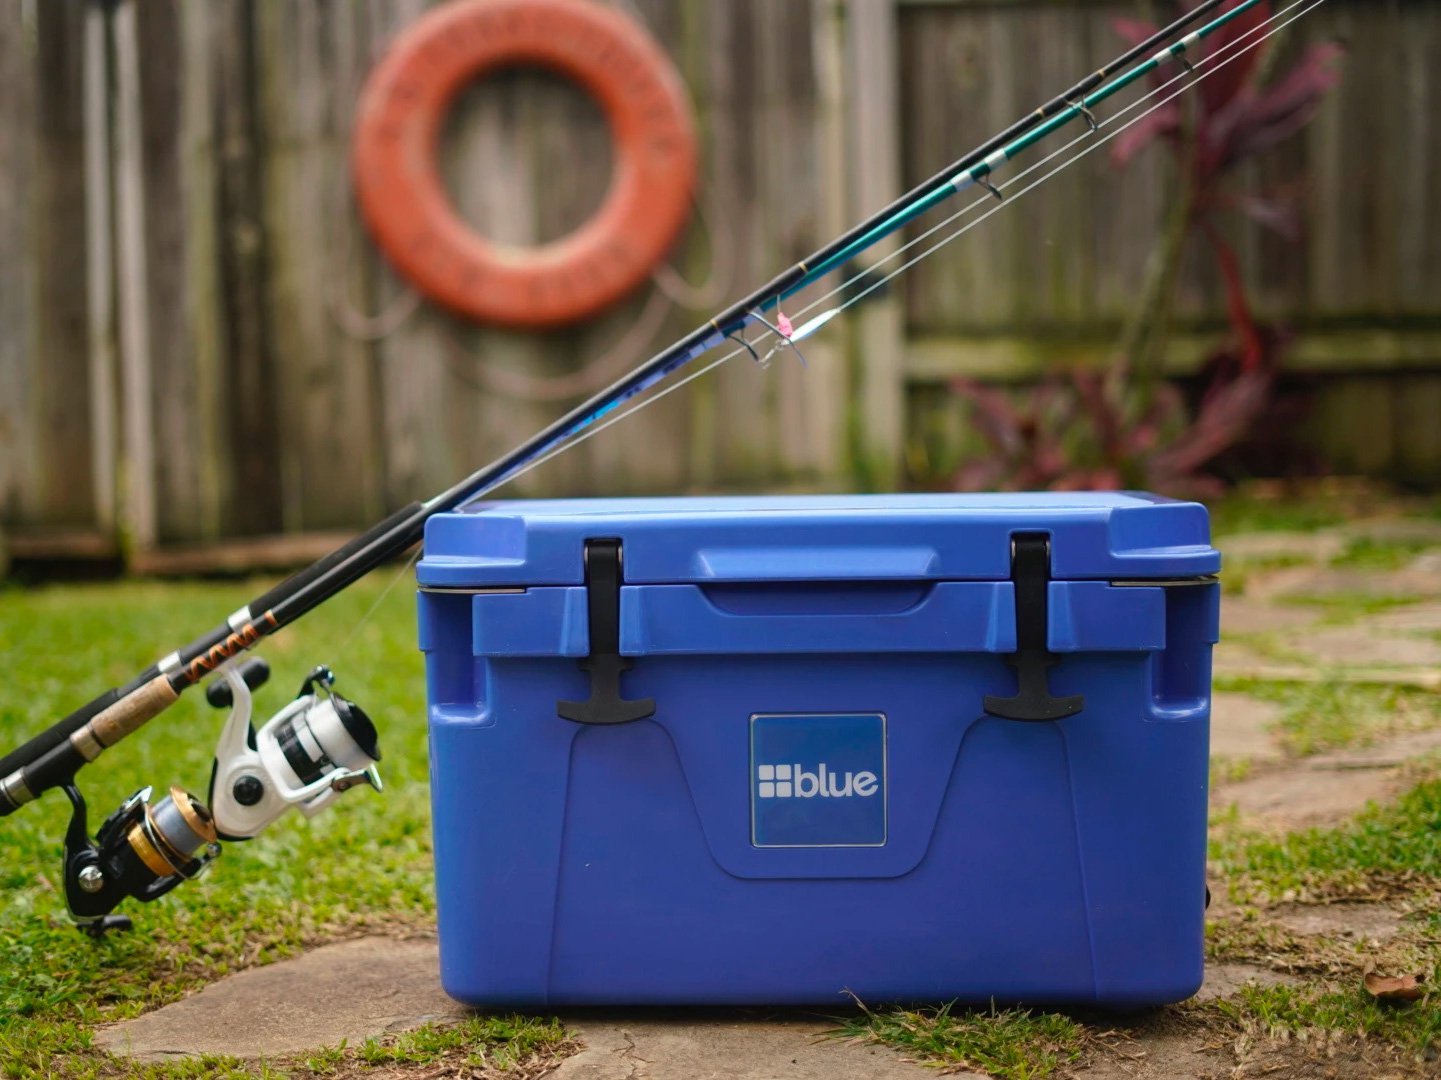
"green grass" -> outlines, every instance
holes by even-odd
[[[859,1016],[845,1020],[836,1035],[883,1043],[922,1060],[984,1072],[1001,1080],[1036,1080],[1056,1074],[1057,1070],[1080,1060],[1089,1037],[1082,1023],[1059,1013],[1040,1013],[1016,1009],[958,1010],[952,1005],[918,1009],[864,1010]]]
[[[1359,986],[1359,978],[1353,990],[1284,986],[1245,986],[1234,999],[1217,1001],[1216,1009],[1246,1032],[1277,1038],[1299,1038],[1317,1042],[1326,1037],[1346,1037],[1379,1040],[1424,1060],[1441,1041],[1441,1010],[1428,1000],[1404,1007],[1377,1002]]]
[[[1283,709],[1276,728],[1282,744],[1292,755],[1303,756],[1365,743],[1402,732],[1441,726],[1441,695],[1407,687],[1336,683],[1282,683],[1251,679],[1217,679],[1215,689],[1245,693],[1279,705]]]
[[[119,909],[135,918],[135,930],[93,942],[70,927],[59,888],[62,841],[70,810],[62,794],[54,791],[0,823],[0,884],[8,900],[0,914],[0,1074],[10,1077],[76,1075],[181,1077],[252,1075],[228,1060],[119,1069],[90,1047],[90,1026],[136,1015],[239,968],[284,957],[313,942],[370,929],[431,923],[433,908],[422,659],[416,648],[413,588],[402,580],[360,624],[399,569],[392,567],[349,590],[262,647],[275,675],[256,695],[257,716],[269,716],[292,698],[309,667],[324,661],[336,670],[339,690],[365,707],[381,728],[385,793],[356,789],[313,820],[290,814],[254,841],[230,844],[208,873],[149,906],[128,902]],[[131,583],[0,591],[0,668],[7,682],[0,712],[0,745],[11,748],[107,687],[127,680],[158,656],[208,629],[263,587],[263,583]],[[204,798],[214,744],[225,716],[194,692],[80,774],[91,809],[91,827],[139,786],[181,784]]]
[[[1314,561],[1307,556],[1288,554],[1275,554],[1260,556],[1241,557],[1224,555],[1224,570],[1221,576],[1222,589],[1226,595],[1237,596],[1245,594],[1249,585],[1259,578],[1276,571],[1309,565]]]
[[[1370,807],[1351,822],[1337,829],[1312,829],[1275,837],[1247,833],[1223,821],[1213,832],[1211,859],[1213,870],[1231,882],[1233,894],[1240,899],[1323,898],[1358,894],[1373,882],[1402,880],[1420,888],[1441,885],[1441,780],[1424,781],[1393,804]]]
[[[558,1021],[512,1016],[477,1016],[455,1025],[442,1026],[428,1025],[389,1040],[368,1040],[357,1052],[358,1059],[368,1065],[428,1064],[447,1059],[468,1070],[488,1068],[504,1072],[514,1069],[538,1055],[547,1054],[566,1043],[568,1034]]]
[[[1355,516],[1355,504],[1348,498],[1321,495],[1301,498],[1262,498],[1237,495],[1208,505],[1214,534],[1218,537],[1247,532],[1304,532],[1341,524]]]
[[[1413,561],[1416,557],[1435,546],[1432,542],[1419,540],[1377,539],[1362,536],[1352,539],[1341,553],[1330,560],[1330,565],[1337,567],[1385,571],[1401,569]]]
[[[1441,896],[1441,779],[1423,782],[1392,805],[1370,807],[1352,821],[1335,829],[1312,829],[1278,837],[1245,832],[1231,819],[1213,827],[1211,871],[1229,884],[1232,899],[1252,906],[1207,925],[1207,960],[1243,960],[1304,974],[1298,985],[1249,986],[1207,1006],[1231,1024],[1239,1036],[1324,1048],[1343,1042],[1381,1049],[1409,1070],[1404,1075],[1427,1075],[1441,1049],[1441,1013],[1434,991],[1417,1003],[1380,1003],[1364,990],[1361,977],[1369,962],[1387,974],[1418,974],[1432,987],[1441,973],[1441,918],[1436,914]],[[1341,935],[1321,939],[1288,932],[1265,919],[1265,907],[1279,900],[1322,901],[1384,898],[1413,913],[1402,920],[1395,936],[1377,944]],[[1390,1068],[1353,1075],[1392,1075]]]
[[[1431,519],[1441,517],[1441,499],[1434,496],[1403,496],[1380,487],[1327,489],[1323,486],[1308,492],[1291,492],[1283,496],[1267,495],[1242,490],[1208,505],[1215,536],[1222,537],[1236,533],[1285,531],[1306,532],[1343,524],[1361,517],[1398,516]]]

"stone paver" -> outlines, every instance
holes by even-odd
[[[1317,623],[1324,613],[1314,607],[1268,603],[1243,596],[1223,596],[1221,604],[1221,625],[1223,638],[1233,634],[1258,634],[1297,629]]]
[[[1220,692],[1212,695],[1211,752],[1213,756],[1234,759],[1246,759],[1258,763],[1267,763],[1282,759],[1286,755],[1270,731],[1282,715],[1279,706],[1245,694]]]
[[[1285,568],[1257,575],[1254,580],[1248,579],[1246,591],[1249,597],[1263,600],[1346,597],[1357,596],[1429,599],[1441,597],[1441,567],[1434,566],[1430,555],[1423,555],[1404,569],[1393,571],[1344,567],[1303,566]]]
[[[1080,1071],[1054,1074],[1082,1080],[1233,1080],[1235,1075],[1233,1057],[1213,1040],[1205,1040],[1192,1034],[1141,1029],[1130,1032],[1113,1029],[1101,1052]]]
[[[1441,548],[1441,521],[1422,518],[1373,518],[1349,522],[1327,531],[1331,534],[1347,538],[1363,538],[1384,543],[1405,543],[1434,544]]]
[[[1263,987],[1296,983],[1297,979],[1258,965],[1242,963],[1207,963],[1203,984],[1193,1000],[1204,1002],[1232,996],[1248,984]]]
[[[143,1061],[164,1061],[205,1054],[274,1059],[346,1041],[351,1045],[430,1022],[458,1021],[470,1013],[447,997],[438,984],[438,952],[434,942],[368,938],[321,947],[299,957],[230,976],[181,1001],[98,1032],[95,1041],[104,1050]],[[713,1012],[640,1010],[624,1014],[589,1011],[561,1016],[583,1047],[551,1074],[559,1080],[827,1080],[917,1080],[935,1073],[888,1048],[827,1037],[832,1021],[796,1011],[723,1010]],[[1228,996],[1248,982],[1270,985],[1287,980],[1283,975],[1245,964],[1210,964],[1200,1000]],[[1149,1053],[1154,1039],[1142,1036],[1134,1045],[1138,1053]],[[974,1073],[947,1073],[965,1080],[984,1080]]]
[[[1327,627],[1289,636],[1280,643],[1287,650],[1308,655],[1325,664],[1338,665],[1393,665],[1423,667],[1441,667],[1441,642],[1424,636],[1384,632],[1364,621],[1353,625]]]
[[[1368,624],[1382,630],[1409,632],[1441,632],[1441,602],[1430,602],[1407,605],[1372,616],[1366,620]]]
[[[1217,546],[1225,559],[1244,561],[1252,559],[1272,559],[1280,557],[1292,557],[1324,562],[1342,553],[1350,538],[1333,532],[1304,532],[1272,531],[1238,534],[1217,541]]]
[[[152,1061],[204,1054],[230,1055],[246,1059],[279,1057],[348,1040],[351,1046],[373,1037],[418,1026],[428,1021],[459,1020],[469,1013],[441,990],[438,977],[438,954],[435,940],[400,940],[372,937],[320,947],[296,958],[245,971],[217,981],[192,996],[96,1033],[97,1045],[112,1053]]]
[[[1214,647],[1212,659],[1214,675],[1243,675],[1249,671],[1276,663],[1273,659],[1261,653],[1246,643],[1224,637],[1224,630],[1222,640]]]
[[[584,1048],[550,1075],[557,1080],[784,1080],[922,1080],[936,1071],[908,1061],[888,1048],[821,1037],[832,1025],[825,1021],[795,1017],[768,1018],[731,1015],[708,1018],[681,1016],[674,1019],[617,1019],[562,1017],[570,1029],[578,1032]],[[975,1073],[947,1073],[968,1080],[985,1080]]]
[[[301,956],[223,978],[190,997],[96,1033],[96,1043],[108,1052],[144,1061],[163,1061],[205,1054],[274,1059],[346,1041],[352,1045],[431,1022],[455,1022],[471,1014],[441,990],[435,940],[402,941],[373,937],[319,947]],[[670,1019],[654,1011],[617,1020],[596,1014],[563,1017],[569,1028],[579,1034],[584,1048],[552,1075],[579,1080],[704,1080],[711,1077],[763,1080],[782,1077],[806,1080],[844,1076],[858,1080],[917,1080],[931,1073],[887,1048],[818,1037],[835,1025],[821,1018],[793,1013],[772,1016],[734,1011],[709,1016],[683,1012]]]
[[[1381,904],[1354,903],[1350,904],[1316,905],[1288,904],[1269,910],[1266,916],[1268,921],[1275,923],[1296,934],[1312,936],[1340,937],[1358,941],[1380,943],[1392,939],[1399,930],[1401,917],[1396,910]]]
[[[1400,737],[1374,746],[1319,755],[1306,759],[1293,768],[1264,774],[1229,785],[1212,794],[1213,810],[1235,806],[1251,824],[1282,830],[1337,824],[1362,810],[1368,801],[1382,801],[1393,797],[1407,786],[1406,765],[1425,755],[1441,750],[1441,730],[1432,730]]]

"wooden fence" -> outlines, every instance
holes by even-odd
[[[1074,0],[624,0],[671,54],[693,94],[704,163],[696,215],[667,272],[619,309],[574,330],[531,335],[470,326],[408,296],[357,222],[346,169],[354,106],[366,73],[396,34],[430,5],[423,0],[0,1],[0,522],[19,554],[127,552],[135,566],[195,566],[183,550],[233,537],[310,536],[351,529],[440,488],[534,432],[571,402],[893,196],[1118,50],[1109,19],[1147,4]],[[1152,153],[1120,173],[1099,152],[924,263],[806,347],[809,365],[732,363],[512,485],[516,494],[890,486],[905,481],[906,450],[960,427],[961,408],[937,388],[958,373],[1024,380],[1056,365],[1101,361],[1132,301],[1164,207],[1164,160]],[[1338,468],[1433,483],[1441,473],[1441,214],[1440,145],[1439,0],[1333,0],[1298,24],[1283,48],[1338,35],[1351,45],[1345,83],[1304,136],[1250,169],[1249,182],[1304,177],[1309,233],[1295,246],[1238,226],[1235,237],[1262,311],[1298,327],[1291,368],[1317,379],[1307,435]],[[538,73],[517,70],[469,89],[451,114],[443,167],[458,207],[486,235],[522,244],[561,236],[598,206],[611,168],[604,118],[576,89]],[[1216,338],[1222,303],[1213,274],[1201,262],[1187,268],[1171,365],[1184,372]],[[241,561],[277,551],[256,541]]]

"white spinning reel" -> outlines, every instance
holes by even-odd
[[[334,676],[324,665],[314,669],[302,685],[299,696],[256,731],[251,724],[251,690],[268,679],[268,665],[257,657],[240,664],[225,664],[207,690],[207,700],[218,708],[230,704],[231,712],[218,743],[208,802],[220,839],[251,839],[293,806],[307,817],[315,815],[347,789],[366,783],[379,792],[383,787],[376,766],[381,756],[374,724],[361,708],[333,691]]]

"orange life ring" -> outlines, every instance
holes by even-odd
[[[688,216],[697,167],[695,134],[683,84],[665,54],[640,26],[617,11],[586,0],[458,0],[425,14],[395,42],[368,79],[359,103],[352,161],[358,203],[374,238],[400,273],[427,295],[476,320],[538,329],[573,322],[602,310],[638,286],[672,246]],[[488,242],[459,217],[447,196],[438,165],[438,145],[446,110],[464,84],[497,68],[538,64],[570,77],[596,98],[608,119],[616,149],[612,179],[600,210],[569,236],[531,249]]]

